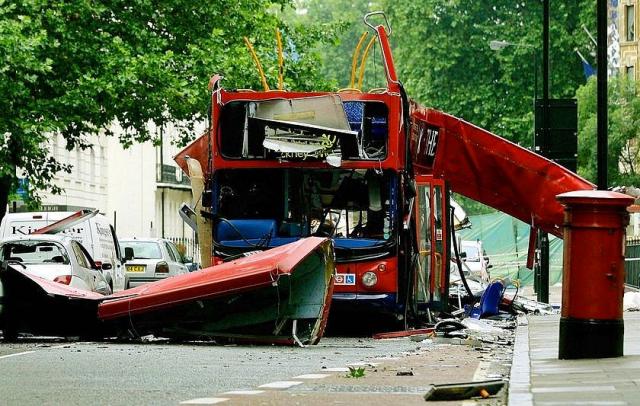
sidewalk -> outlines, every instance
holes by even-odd
[[[624,356],[615,358],[576,360],[559,360],[558,356],[560,315],[546,316],[528,316],[528,325],[518,327],[517,331],[511,372],[509,394],[509,405],[582,405],[586,404],[609,405],[636,405],[640,403],[640,312],[625,312],[624,317],[625,325],[624,348]],[[550,297],[550,302],[559,297],[557,287],[553,287]]]

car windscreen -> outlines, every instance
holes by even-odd
[[[160,247],[158,243],[150,241],[121,241],[120,245],[123,251],[127,248],[131,248],[133,251],[133,258],[138,259],[161,259],[162,255]]]
[[[56,243],[48,241],[20,241],[18,242],[10,242],[6,243],[1,246],[1,259],[4,261],[17,261],[26,264],[42,264],[46,263],[61,264],[69,264],[68,256],[65,249],[60,245]]]

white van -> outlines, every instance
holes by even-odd
[[[7,213],[0,224],[0,239],[14,236],[27,235],[37,231],[42,232],[45,227],[53,225],[59,221],[64,228],[53,229],[45,233],[55,233],[59,231],[63,234],[68,235],[82,244],[102,271],[107,281],[114,292],[128,288],[128,279],[126,275],[119,244],[114,230],[108,219],[97,211],[82,210],[78,212],[41,212]],[[74,219],[74,221],[68,221],[68,225],[60,220]]]

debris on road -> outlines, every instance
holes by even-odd
[[[629,291],[624,293],[623,302],[623,311],[640,311],[640,292]]]
[[[388,332],[373,334],[372,338],[377,339],[387,339],[394,338],[409,337],[419,335],[427,335],[434,332],[435,328],[425,328],[419,329],[396,331]]]
[[[463,400],[479,396],[483,398],[486,398],[499,392],[505,385],[506,381],[500,379],[498,380],[492,380],[477,382],[470,382],[446,384],[434,385],[431,388],[424,396],[425,400],[429,401],[458,400]]]

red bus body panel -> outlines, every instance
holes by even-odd
[[[563,208],[554,197],[559,194],[576,190],[594,190],[595,186],[578,175],[547,159],[485,130],[456,117],[433,109],[415,108],[411,116],[417,126],[421,122],[439,129],[439,135],[432,168],[416,165],[416,172],[428,173],[432,171],[433,175],[446,180],[452,191],[497,209],[535,227],[562,238]],[[414,133],[413,162],[424,162],[424,150],[416,151],[417,146]]]

